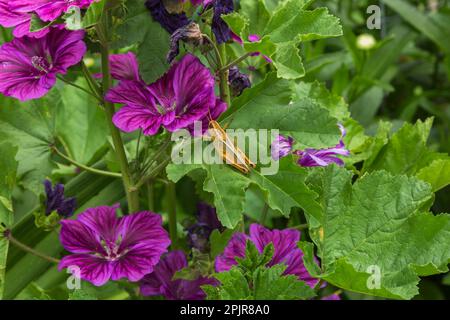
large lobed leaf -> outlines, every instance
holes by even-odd
[[[417,179],[402,175],[394,176],[384,171],[379,171],[364,176],[352,185],[352,174],[345,169],[331,166],[321,171],[321,201],[324,213],[320,228],[311,230],[312,237],[318,248],[318,254],[321,259],[321,272],[312,263],[311,246],[300,245],[306,253],[306,265],[312,274],[323,277],[327,281],[342,288],[371,295],[393,298],[410,299],[418,293],[419,276],[425,276],[448,271],[447,265],[450,260],[450,246],[447,240],[450,235],[450,215],[446,214],[434,215],[426,212],[433,195],[430,185]],[[379,271],[379,287],[376,281],[371,284]]]
[[[267,10],[268,3],[263,0],[241,2],[241,10],[237,13],[232,13],[223,17],[232,30],[244,41],[244,49],[250,52],[259,52],[272,58],[276,69],[278,77],[288,79],[297,79],[306,75],[298,47],[300,42],[340,36],[343,34],[339,19],[329,14],[328,9],[324,8],[318,8],[314,10],[306,10],[311,1],[305,1],[291,0],[280,2],[274,10]],[[248,36],[256,34],[261,37],[260,41],[251,43]]]

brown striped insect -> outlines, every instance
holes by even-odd
[[[215,149],[219,154],[226,162],[228,164],[245,174],[249,173],[251,169],[257,166],[246,156],[244,152],[239,149],[236,145],[228,136],[225,131],[216,120],[211,120],[209,123],[209,133],[212,139],[213,144]]]

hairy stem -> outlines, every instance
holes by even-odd
[[[239,63],[243,61],[247,58],[251,56],[252,53],[251,52],[247,52],[247,53],[238,58],[237,59],[222,67],[220,71],[224,71],[228,70],[234,66],[238,65]]]
[[[172,243],[172,249],[178,248],[177,247],[177,228],[176,205],[176,191],[175,184],[172,182],[168,182],[167,187],[166,185],[168,203],[167,204],[168,208],[169,222],[169,232]]]
[[[98,101],[100,102],[102,101],[100,97],[99,97],[90,91],[74,83],[67,80],[60,76],[57,76],[57,78],[65,83],[78,89],[84,92],[93,97]]]
[[[119,178],[123,177],[122,176],[121,174],[102,170],[96,169],[85,165],[71,158],[63,153],[55,147],[52,147],[52,150],[61,157],[69,162],[74,165],[84,170],[95,174],[112,177]]]
[[[6,239],[11,243],[20,249],[31,254],[48,261],[54,263],[59,264],[60,260],[42,253],[24,244],[18,240],[13,237],[10,230],[6,230],[3,234]]]
[[[105,111],[112,138],[117,159],[119,162],[122,174],[122,178],[127,198],[128,204],[129,214],[139,211],[139,190],[135,187],[130,170],[129,165],[120,131],[115,126],[112,121],[113,116],[115,112],[114,104],[105,100],[103,102],[105,107]],[[102,23],[98,28],[100,30],[99,35],[101,37],[106,38],[101,41],[101,56],[103,80],[102,84],[103,96],[108,92],[111,87],[112,83],[110,72],[109,49],[107,38],[108,23],[109,22],[108,11],[105,10]]]
[[[229,69],[225,68],[224,68],[223,64],[225,63],[226,59],[226,44],[222,44],[218,46],[220,54],[221,60],[219,71],[219,80],[220,94],[221,100],[225,102],[229,108],[230,107],[231,103],[230,91],[228,82],[229,74]]]

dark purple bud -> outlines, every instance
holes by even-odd
[[[177,13],[170,13],[164,4],[162,0],[147,0],[145,4],[147,8],[150,12],[154,20],[160,23],[161,26],[165,29],[171,34],[180,28],[186,25],[190,22],[189,20],[183,12]],[[173,8],[169,5],[169,11],[174,12]]]
[[[240,72],[238,67],[235,66],[229,69],[229,84],[234,96],[238,96],[242,94],[243,90],[251,87],[251,84],[250,79],[248,75]]]
[[[203,253],[207,252],[209,248],[209,238],[213,230],[223,231],[224,228],[218,219],[216,212],[216,209],[204,203],[199,203],[198,206],[197,219],[197,223],[186,229],[188,233],[188,237],[187,235],[189,245]]]
[[[218,43],[221,44],[226,42],[230,40],[232,33],[226,22],[220,17],[224,14],[228,14],[234,11],[234,5],[233,0],[216,0],[213,2],[214,12],[212,23],[212,30],[215,36]]]
[[[183,41],[196,47],[203,44],[203,39],[201,31],[198,24],[194,22],[192,22],[187,25],[178,29],[172,34],[171,39],[171,43],[170,50],[167,56],[167,60],[170,64],[179,53],[179,41]]]
[[[64,198],[64,184],[56,184],[53,189],[51,181],[45,179],[44,184],[46,194],[45,207],[45,213],[48,217],[54,210],[61,216],[65,218],[72,216],[75,210],[76,206],[76,198]]]

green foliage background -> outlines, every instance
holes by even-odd
[[[220,119],[232,128],[277,128],[295,138],[299,148],[333,146],[340,138],[335,123],[341,121],[349,131],[345,141],[353,155],[346,160],[346,169],[331,167],[310,171],[283,159],[278,175],[265,177],[255,171],[246,177],[225,166],[191,165],[167,167],[167,177],[177,183],[177,209],[180,221],[192,219],[199,199],[213,203],[223,224],[230,229],[239,228],[244,214],[246,221],[261,221],[263,212],[267,213],[266,226],[282,228],[309,222],[309,232],[301,244],[309,272],[329,282],[328,294],[341,287],[343,299],[450,299],[450,276],[447,272],[450,252],[450,218],[444,213],[450,211],[450,138],[450,9],[448,1],[408,1],[404,0],[360,1],[286,1],[280,8],[278,0],[241,1],[239,11],[224,18],[231,28],[244,39],[244,46],[230,45],[227,54],[236,58],[246,51],[258,51],[273,58],[273,64],[267,64],[262,57],[249,59],[240,64],[241,69],[251,74],[253,87],[234,99],[231,107]],[[0,221],[11,228],[17,239],[53,257],[64,253],[55,232],[45,232],[35,227],[33,212],[39,209],[43,180],[47,177],[66,182],[67,195],[77,197],[80,212],[89,207],[119,203],[125,208],[125,197],[120,180],[79,171],[54,154],[49,146],[56,145],[77,161],[98,168],[118,171],[119,167],[110,152],[111,144],[102,112],[90,97],[60,82],[48,95],[37,101],[22,103],[0,96]],[[134,289],[119,281],[97,289],[83,282],[83,291],[69,293],[65,287],[66,273],[57,271],[56,266],[19,250],[0,238],[0,295],[7,299],[118,299],[137,298]],[[141,0],[128,0],[116,26],[112,47],[117,53],[130,49],[136,51],[143,78],[148,82],[154,81],[169,68],[165,60],[169,44],[168,34],[150,18]],[[259,287],[232,292],[239,280],[249,276],[236,269],[221,275],[224,286],[219,290],[208,289],[212,298],[264,298],[269,284],[273,284],[273,294],[280,298],[315,295],[299,283],[292,285],[289,278],[278,278],[283,269],[253,269],[250,274]],[[368,290],[366,284],[366,269],[376,260],[386,280],[380,289]],[[379,4],[384,16],[381,30],[367,30],[367,6]],[[154,210],[167,216],[167,197],[162,185],[156,184]],[[230,234],[213,234],[211,258],[219,253]],[[362,48],[360,44],[362,34],[373,36],[375,42],[371,48]],[[95,43],[88,43],[92,53],[93,69],[99,68]],[[86,17],[85,26],[92,26],[98,18],[94,8]],[[84,86],[80,70],[75,68],[68,77]],[[126,135],[128,151],[135,150],[135,135]],[[322,258],[322,268],[318,269],[312,258],[313,250]],[[1,29],[1,42],[11,41],[10,30]],[[255,44],[245,40],[255,32],[263,37]],[[414,244],[406,249],[402,243]]]

